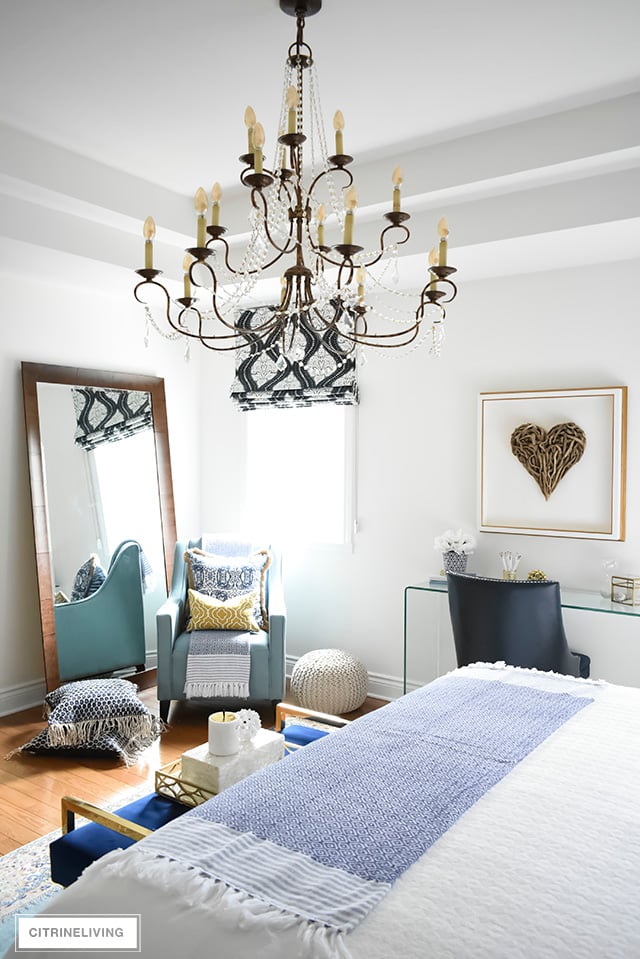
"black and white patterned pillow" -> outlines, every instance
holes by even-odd
[[[206,553],[194,547],[185,552],[184,556],[188,571],[189,587],[197,592],[225,602],[250,593],[256,592],[256,601],[254,609],[254,618],[261,629],[268,630],[268,617],[265,600],[266,573],[272,560],[267,550],[258,551],[247,556],[229,557]]]
[[[47,720],[47,727],[18,750],[37,753],[75,753],[85,755],[117,755],[128,765],[136,762],[142,752],[158,738],[165,727],[161,720],[153,715],[137,695],[137,688],[132,682],[120,679],[97,679],[67,683],[46,695],[44,709]]]
[[[78,570],[74,580],[71,597],[72,602],[83,599],[96,592],[106,579],[106,572],[100,564],[98,556],[92,553],[89,558]]]

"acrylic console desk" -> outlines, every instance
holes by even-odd
[[[404,592],[404,608],[403,687],[405,693],[432,680],[456,667],[456,660],[449,615],[446,584],[422,584],[406,585]],[[632,606],[606,599],[597,592],[561,587],[561,604],[563,609],[587,612],[599,612],[618,617],[640,617],[640,605]],[[623,675],[602,676],[612,682],[619,682],[626,685],[640,685],[640,642],[638,642],[638,661],[637,678]],[[413,601],[419,598],[430,598],[428,603],[417,603]]]

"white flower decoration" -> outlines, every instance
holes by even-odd
[[[443,553],[451,551],[460,554],[468,555],[474,552],[476,544],[475,538],[470,534],[463,533],[462,529],[454,530],[449,529],[439,536],[434,539],[434,548]]]
[[[247,709],[242,709],[236,712],[236,717],[239,722],[238,733],[238,737],[241,742],[247,742],[255,736],[261,727],[261,720],[259,715],[255,710]]]

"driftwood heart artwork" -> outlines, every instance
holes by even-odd
[[[547,501],[566,473],[583,457],[586,446],[586,433],[573,421],[554,425],[547,431],[538,425],[527,423],[518,426],[511,435],[511,449],[513,454],[537,483]]]

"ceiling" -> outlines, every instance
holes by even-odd
[[[308,20],[304,36],[314,51],[328,136],[335,108],[345,115],[345,150],[355,156],[354,173],[360,196],[362,230],[371,230],[391,193],[391,169],[402,163],[406,207],[428,234],[405,250],[410,260],[432,245],[435,221],[446,211],[463,258],[482,244],[518,242],[521,252],[525,238],[588,229],[596,246],[601,242],[593,228],[607,225],[610,256],[617,256],[610,224],[624,224],[622,250],[640,256],[640,54],[640,4],[635,0],[540,0],[536,3],[412,0],[390,5],[363,0],[324,0],[322,11]],[[157,0],[24,0],[3,5],[0,38],[0,212],[3,237],[130,267],[141,248],[140,221],[151,212],[159,224],[160,257],[169,265],[192,231],[194,188],[221,182],[233,233],[246,230],[246,197],[237,183],[246,142],[243,113],[250,103],[266,128],[266,153],[275,139],[286,51],[295,34],[295,21],[281,12],[277,0],[192,0],[187,4]],[[575,253],[575,231],[569,245]]]

